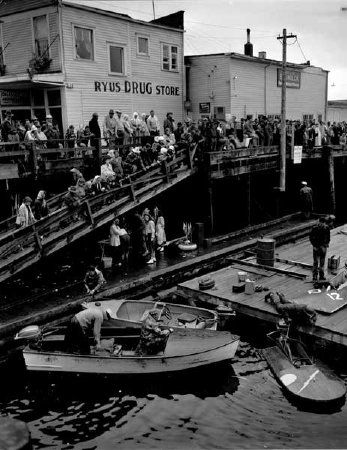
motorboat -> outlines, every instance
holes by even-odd
[[[207,309],[182,305],[163,302],[132,300],[103,300],[103,301],[84,303],[83,306],[87,308],[92,307],[101,307],[110,311],[111,320],[104,323],[104,326],[115,327],[126,327],[141,328],[142,323],[142,319],[145,313],[151,309],[156,308],[160,310],[160,324],[172,328],[201,329],[217,330],[218,313]]]
[[[46,334],[41,332],[38,326],[27,327],[17,334],[16,339],[25,339],[28,343],[22,350],[27,371],[42,372],[79,373],[116,375],[145,374],[155,374],[177,372],[233,359],[239,343],[239,337],[226,331],[219,331],[196,329],[174,329],[169,335],[163,350],[153,355],[139,355],[136,351],[140,338],[140,330],[133,330],[133,335],[120,336],[118,332],[114,338],[109,330],[101,339],[101,350],[93,351],[87,355],[66,352],[63,334],[50,333]]]
[[[289,336],[290,325],[281,320],[277,326],[277,329],[266,336],[277,345],[262,349],[263,355],[275,376],[287,394],[291,397],[304,402],[323,403],[330,403],[344,398],[346,393],[346,385],[335,374],[326,367],[320,366],[309,356],[303,343],[298,339]]]

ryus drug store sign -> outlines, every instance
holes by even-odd
[[[166,85],[154,85],[150,82],[140,81],[130,81],[127,80],[123,81],[119,81],[115,82],[107,81],[108,82],[100,81],[94,81],[94,88],[95,92],[109,92],[117,94],[118,93],[129,93],[143,95],[177,96],[181,95],[180,94],[180,89],[178,86]]]

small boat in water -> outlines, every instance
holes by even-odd
[[[266,348],[262,350],[263,355],[275,376],[284,389],[291,397],[301,401],[319,403],[328,403],[343,399],[346,393],[346,387],[342,380],[341,380],[330,371],[317,366],[312,359],[308,355],[303,343],[299,340],[289,337],[289,325],[281,323],[277,330],[268,334],[269,339],[276,343],[276,346]]]
[[[118,375],[127,374],[154,374],[175,372],[228,360],[234,357],[239,341],[239,337],[223,331],[175,329],[169,336],[164,350],[154,355],[138,355],[135,351],[140,338],[140,330],[134,330],[133,336],[123,336],[111,337],[109,331],[106,337],[101,339],[101,349],[93,354],[87,355],[68,353],[64,350],[64,336],[54,334],[42,335],[39,331],[39,327],[32,326],[28,333],[24,328],[16,337],[28,339],[32,336],[31,342],[22,350],[27,371],[44,372],[79,373]]]
[[[100,302],[95,302],[85,303],[83,307],[92,307],[99,306],[110,311],[111,320],[104,323],[105,327],[114,327],[129,328],[127,327],[141,328],[142,324],[142,319],[145,313],[149,310],[156,308],[160,309],[161,313],[160,324],[172,328],[201,329],[217,330],[218,315],[216,312],[201,308],[169,303],[151,301],[129,300],[104,300]]]

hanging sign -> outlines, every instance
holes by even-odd
[[[294,164],[300,164],[302,161],[302,151],[303,147],[301,146],[294,146],[293,160]]]
[[[286,87],[289,88],[293,88],[300,89],[301,85],[301,72],[293,70],[287,69],[286,72]],[[282,86],[282,69],[278,68],[277,71],[277,86],[280,87]]]
[[[199,113],[202,114],[209,114],[210,112],[210,102],[206,102],[204,103],[199,103]]]
[[[30,106],[30,94],[28,90],[21,90],[18,89],[14,90],[0,90],[0,98],[1,106]]]

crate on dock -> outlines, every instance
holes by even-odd
[[[340,265],[340,256],[334,255],[333,255],[329,258],[328,259],[328,267],[329,269],[334,270],[338,269]]]
[[[233,284],[232,289],[233,292],[236,293],[240,293],[245,291],[245,282],[241,282]]]

